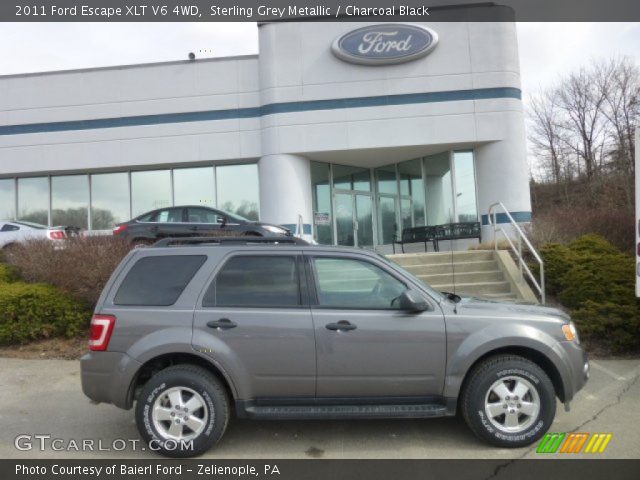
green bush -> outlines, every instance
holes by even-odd
[[[0,345],[23,343],[39,339],[60,336],[73,337],[87,330],[91,314],[84,306],[52,286],[43,284],[29,284],[19,281],[15,281],[11,283],[0,283]]]
[[[555,295],[563,305],[569,308],[583,338],[597,342],[612,352],[623,352],[640,348],[640,303],[635,296],[635,259],[630,255],[621,252],[602,237],[595,235],[585,235],[565,246],[556,244],[547,244],[541,250],[545,263],[545,275],[549,294]]]
[[[16,280],[16,276],[13,268],[6,264],[0,263],[0,284],[12,282]]]

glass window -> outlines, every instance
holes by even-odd
[[[449,151],[424,158],[426,193],[427,219],[429,225],[438,225],[454,222],[454,211]]]
[[[20,227],[16,225],[10,224],[4,224],[0,230],[0,231],[4,232],[21,230],[20,229]]]
[[[250,164],[248,165],[235,165],[216,167],[216,186],[218,194],[218,208],[226,212],[234,213],[250,220],[259,220],[259,186],[257,164]]]
[[[399,309],[399,297],[406,289],[405,285],[387,272],[377,266],[365,261],[342,258],[314,258],[319,305],[323,307],[361,309]]]
[[[34,177],[32,178],[22,178],[18,179],[18,219],[44,225],[48,225],[49,196],[49,182],[47,177]]]
[[[213,224],[220,223],[223,218],[219,215],[213,210],[202,208],[187,208],[187,223],[198,223]]]
[[[476,222],[478,218],[476,200],[476,187],[473,151],[463,151],[461,152],[454,152],[454,165],[455,177],[457,210],[458,222]]]
[[[70,226],[84,229],[88,228],[89,186],[88,181],[88,177],[84,175],[67,175],[65,176],[55,176],[51,178],[52,220],[52,225],[59,225]]]
[[[15,214],[15,183],[14,179],[0,179],[0,219],[14,219],[16,215]]]
[[[333,165],[334,188],[339,189],[367,191],[371,191],[370,178],[370,172],[368,168],[339,165]]]
[[[333,244],[333,228],[331,202],[331,192],[329,179],[330,171],[329,164],[316,162],[311,162],[311,178],[313,194],[314,224],[315,238],[318,243],[323,244]]]
[[[215,206],[215,192],[214,171],[213,167],[204,167],[200,168],[193,168],[175,169],[173,173],[174,189],[174,201],[175,205],[202,205]]]
[[[202,303],[204,307],[220,306],[257,307],[296,306],[300,305],[300,299],[297,269],[295,257],[283,256],[237,256],[230,259],[224,266],[206,293]]]
[[[178,223],[183,222],[183,208],[173,208],[171,209],[167,209],[157,212],[155,216],[152,221],[162,223]]]
[[[109,229],[113,228],[116,224],[124,222],[130,219],[130,207],[129,184],[128,173],[117,173],[99,174],[91,175],[91,202],[92,230],[98,230]]]
[[[396,177],[396,169],[395,165],[389,165],[375,169],[376,177],[377,181],[378,193],[383,194],[388,194],[397,195],[398,191]]]
[[[396,211],[396,196],[385,196],[381,195],[378,199],[378,216],[379,220],[378,227],[379,240],[381,244],[391,244],[393,241],[398,229],[398,225]]]
[[[171,256],[155,256],[145,257],[138,260],[128,273],[119,288],[114,299],[115,305],[144,306],[166,306],[173,305],[207,258],[205,255],[173,255]]]
[[[422,176],[422,163],[421,159],[416,159],[403,162],[398,164],[398,168],[400,180],[400,190],[402,196],[409,196],[411,199],[411,206],[413,217],[413,226],[421,226],[426,225],[424,207],[424,184]],[[408,226],[403,224],[405,229]],[[405,217],[405,212],[402,216]]]
[[[154,171],[149,171],[131,172],[132,214],[134,217],[148,211],[173,205],[172,204],[171,193],[170,170],[158,170]]]

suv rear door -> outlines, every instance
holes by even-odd
[[[242,400],[283,397],[313,397],[315,393],[316,360],[314,331],[306,293],[306,283],[302,283],[303,261],[300,252],[294,251],[265,252],[237,251],[228,256],[216,270],[197,303],[194,318],[193,346],[216,359],[231,376]]]
[[[408,287],[407,280],[371,257],[350,254],[305,252],[310,280],[314,286],[311,296],[312,314],[315,327],[317,347],[317,397],[376,397],[437,396],[442,394],[445,368],[446,348],[446,337],[444,317],[439,305],[434,303],[431,310],[420,313],[411,313],[398,309],[395,299]]]

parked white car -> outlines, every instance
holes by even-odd
[[[35,223],[20,221],[16,221],[0,220],[0,248],[4,248],[12,244],[24,242],[33,239],[45,239],[57,242],[61,242],[72,236],[77,235],[78,230],[72,227],[59,226],[53,227],[49,227]]]

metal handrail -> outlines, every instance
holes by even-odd
[[[525,234],[502,202],[497,202],[489,206],[488,213],[488,222],[493,228],[494,233],[493,237],[494,243],[494,249],[498,251],[497,235],[500,231],[508,242],[517,259],[521,278],[523,281],[525,272],[539,293],[543,305],[546,303],[544,269],[544,262],[541,257]],[[522,253],[522,247],[523,241],[533,256],[539,264],[540,268],[540,277],[539,282],[524,261]],[[509,235],[503,227],[498,227],[497,218],[497,207],[501,208],[508,219],[512,228],[517,234],[517,248]]]

